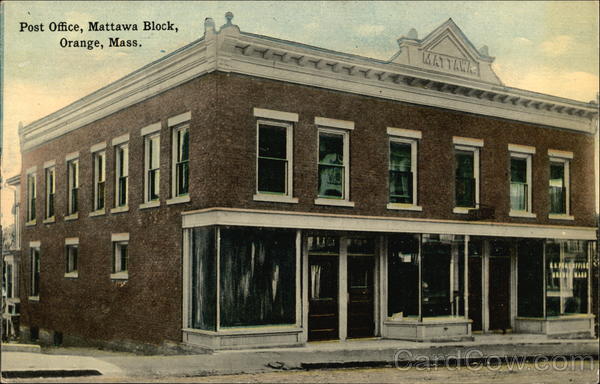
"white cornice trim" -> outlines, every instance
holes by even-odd
[[[90,148],[90,152],[92,153],[100,151],[105,149],[106,147],[106,142],[102,142],[91,146]]]
[[[453,144],[458,145],[462,145],[476,147],[483,147],[484,145],[484,140],[482,139],[463,137],[453,136]]]
[[[206,34],[204,39],[194,42],[114,82],[58,111],[19,129],[22,151],[27,151],[60,136],[203,75],[216,70],[253,76],[421,105],[429,106],[589,133],[594,133],[593,118],[598,116],[598,106],[590,104],[484,82],[465,77],[347,54],[257,35],[242,33],[236,28],[223,28],[219,33]]]
[[[155,123],[142,128],[141,127],[140,134],[142,136],[144,136],[158,132],[161,130],[161,123],[160,121]]]
[[[175,126],[179,124],[185,123],[191,120],[191,113],[192,112],[188,111],[187,112],[171,117],[168,120],[168,126],[171,127]]]
[[[255,117],[265,118],[270,119],[286,121],[295,122],[299,122],[299,116],[297,113],[285,112],[267,109],[259,108],[253,108],[253,113]]]
[[[594,227],[559,226],[509,223],[477,222],[407,218],[325,214],[302,212],[292,212],[265,210],[251,210],[228,208],[212,208],[182,213],[182,228],[189,228],[213,225],[228,225],[283,228],[329,230],[395,233],[424,233],[533,238],[543,238],[585,240],[594,240],[596,235]]]
[[[574,156],[573,152],[569,151],[560,150],[552,149],[548,149],[548,156],[553,157],[565,159],[572,159],[575,157]]]
[[[387,134],[391,136],[410,138],[421,139],[422,137],[422,132],[418,130],[414,130],[406,129],[401,128],[387,127]]]
[[[530,154],[535,154],[536,152],[536,148],[532,146],[528,146],[515,144],[508,144],[508,151],[511,152],[521,153]]]
[[[352,121],[342,120],[323,117],[315,117],[314,121],[315,125],[322,127],[341,128],[339,129],[354,130],[354,122]]]

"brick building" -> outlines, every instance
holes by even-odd
[[[594,317],[591,313],[590,255],[595,244],[594,181],[589,169],[594,160],[594,135],[598,114],[597,105],[506,87],[494,73],[486,47],[477,50],[451,19],[420,40],[414,30],[398,40],[401,49],[387,62],[240,31],[227,13],[227,22],[217,31],[211,18],[205,21],[205,36],[48,116],[22,128],[22,240],[21,330],[33,338],[116,343],[187,344],[213,348],[301,344],[313,340],[372,337],[414,340],[469,339],[473,332],[513,332],[594,336]]]

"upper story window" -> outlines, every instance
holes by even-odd
[[[78,277],[78,238],[66,238],[65,241],[66,264],[65,265],[65,277]]]
[[[549,198],[550,202],[549,217],[552,219],[574,219],[570,215],[570,161],[573,157],[573,153],[564,151],[553,150],[549,150],[548,155],[550,156],[549,169]]]
[[[35,171],[27,172],[27,222],[31,223],[35,222],[36,218],[36,176]]]
[[[254,108],[254,116],[261,118],[257,122],[257,130],[256,191],[253,200],[292,203],[297,203],[299,199],[293,198],[293,123],[298,121],[298,115],[294,113],[284,112],[258,108]]]
[[[329,205],[354,206],[354,203],[349,201],[350,178],[349,145],[349,131],[355,127],[353,122],[316,117],[315,122],[318,127],[318,197],[315,201],[316,204]]]
[[[115,207],[126,207],[128,204],[128,185],[129,157],[128,144],[122,144],[115,147]]]
[[[71,160],[67,161],[67,169],[68,189],[67,198],[68,214],[73,215],[77,213],[79,206],[78,202],[79,194],[79,159],[76,158]]]
[[[177,127],[173,129],[173,173],[172,177],[174,182],[173,187],[173,196],[176,197],[189,194],[189,126],[186,124]]]
[[[55,166],[50,166],[45,169],[45,188],[46,192],[45,211],[45,219],[53,219],[55,215]]]
[[[146,136],[144,140],[145,146],[145,158],[144,162],[145,172],[144,176],[145,186],[145,194],[144,201],[147,202],[159,200],[160,190],[160,133],[156,133],[151,135]]]
[[[389,146],[389,200],[388,209],[423,210],[417,204],[417,142],[421,137],[421,132],[419,131],[388,127],[387,132],[390,137]]]
[[[113,244],[113,248],[112,267],[111,279],[128,279],[128,262],[129,256],[128,252],[129,234],[127,233],[116,233],[111,235],[111,239]]]
[[[536,217],[532,212],[532,156],[535,152],[535,148],[527,146],[509,144],[510,160],[510,216],[523,217]]]
[[[455,170],[455,204],[454,213],[468,213],[469,209],[475,209],[479,207],[479,180],[480,176],[479,165],[479,158],[480,148],[483,147],[483,140],[463,137],[453,137]]]
[[[30,298],[35,299],[39,298],[40,286],[40,246],[39,242],[30,242],[30,260],[31,264],[30,287]]]
[[[104,151],[93,152],[93,211],[103,211],[105,208],[105,191],[106,169],[106,152]]]

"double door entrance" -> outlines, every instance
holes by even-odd
[[[514,251],[509,241],[481,241],[475,240],[469,244],[468,273],[469,278],[468,285],[468,316],[472,321],[472,331],[500,331],[505,332],[511,328],[511,315],[512,311],[511,302],[511,285],[512,278],[511,269]]]
[[[309,298],[308,319],[308,341],[369,337],[374,335],[375,327],[375,238],[352,238],[328,236],[310,236],[307,241],[308,249],[308,294]]]

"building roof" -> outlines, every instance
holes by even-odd
[[[217,31],[213,19],[205,19],[205,32],[203,37],[149,64],[49,115],[19,129],[23,151],[29,150],[50,140],[200,76],[216,71],[235,73],[393,100],[454,110],[586,133],[595,133],[599,105],[505,86],[494,72],[491,65],[495,59],[487,54],[487,46],[477,50],[451,18],[422,39],[418,39],[414,31],[399,39],[399,50],[388,62],[242,31],[232,22],[233,16],[229,11],[226,15],[227,22]]]

